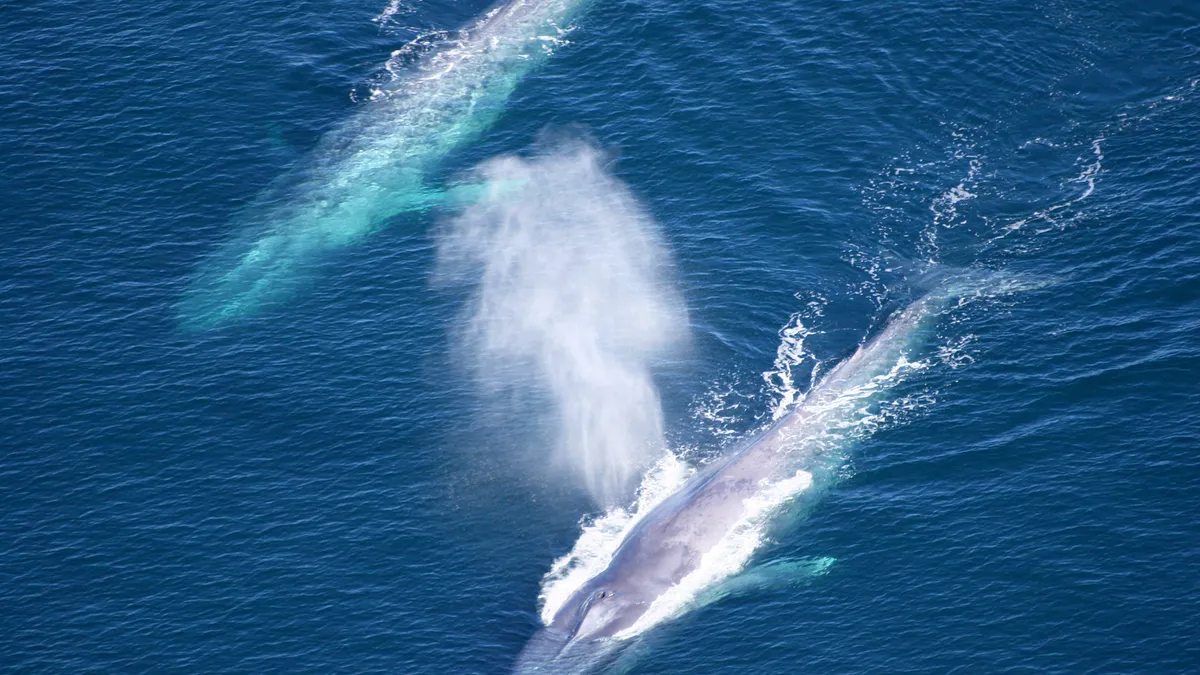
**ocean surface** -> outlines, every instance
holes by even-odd
[[[987,277],[988,287],[947,308],[871,400],[828,431],[820,481],[796,484],[707,569],[708,581],[636,636],[615,673],[1197,673],[1200,661],[1200,3],[1147,0],[924,1],[532,0],[536,22],[489,25],[487,0],[21,1],[0,9],[0,671],[28,673],[507,673],[547,612],[609,554],[631,522],[693,471],[767,425],[912,299],[954,279]]]

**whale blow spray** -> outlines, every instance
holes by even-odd
[[[184,328],[206,329],[248,314],[287,297],[301,279],[304,266],[323,252],[353,244],[401,212],[422,209],[448,201],[470,201],[478,190],[469,186],[443,191],[427,186],[427,177],[447,154],[476,138],[498,118],[519,81],[539,64],[561,40],[563,28],[587,0],[514,0],[490,10],[484,17],[432,51],[336,129],[326,135],[303,164],[263,191],[236,219],[236,236],[204,265],[186,293],[179,310]]]
[[[664,450],[662,412],[649,367],[652,360],[668,353],[687,338],[687,316],[684,304],[671,278],[669,257],[657,227],[625,187],[604,169],[600,153],[583,143],[569,143],[535,159],[499,158],[481,167],[478,178],[489,187],[488,195],[449,223],[438,240],[442,276],[474,285],[474,294],[466,312],[463,340],[483,383],[500,387],[529,382],[552,397],[557,418],[559,458],[572,468],[598,501],[607,504],[625,497],[633,479]]]

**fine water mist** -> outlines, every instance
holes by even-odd
[[[480,182],[489,186],[487,196],[445,225],[439,238],[439,278],[474,285],[459,337],[486,394],[531,386],[550,396],[557,431],[556,456],[603,505],[626,497],[637,476],[664,448],[661,406],[651,373],[652,362],[679,347],[687,339],[687,310],[673,280],[670,258],[657,225],[623,184],[608,172],[603,153],[583,142],[565,142],[533,158],[501,157],[478,168]]]

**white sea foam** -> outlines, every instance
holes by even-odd
[[[758,397],[753,394],[741,391],[742,383],[735,380],[715,382],[702,394],[694,399],[689,409],[691,418],[701,424],[705,432],[713,438],[723,438],[732,436],[738,433],[737,423],[753,407],[757,406]]]
[[[763,379],[774,399],[772,407],[772,419],[777,420],[785,414],[797,400],[809,382],[797,383],[794,371],[806,362],[814,367],[818,360],[806,346],[806,339],[822,332],[812,328],[811,324],[822,316],[827,300],[821,296],[816,296],[807,302],[805,309],[792,314],[788,322],[779,332],[780,340],[772,368],[763,374]]]
[[[969,162],[968,174],[964,179],[937,198],[933,200],[928,209],[933,215],[933,225],[945,227],[952,227],[957,224],[958,218],[957,205],[961,202],[971,199],[978,195],[970,191],[974,188],[982,164],[978,158],[972,158]]]
[[[1106,138],[1098,137],[1090,142],[1091,158],[1082,168],[1078,175],[1066,181],[1067,184],[1079,184],[1083,186],[1082,190],[1077,194],[1004,226],[1000,234],[987,242],[989,244],[1034,224],[1042,223],[1038,233],[1054,229],[1061,229],[1069,225],[1070,220],[1062,218],[1066,210],[1089,198],[1095,191],[1098,178],[1103,170],[1103,161],[1104,157],[1102,145]],[[1081,157],[1080,162],[1086,161]]]
[[[956,162],[967,161],[967,173],[958,183],[932,200],[928,208],[932,215],[932,219],[922,232],[923,253],[930,262],[936,262],[940,257],[939,232],[943,229],[951,229],[963,223],[958,211],[959,203],[975,198],[980,172],[983,164],[974,147],[973,143],[969,141],[966,133],[962,131],[955,131],[951,134],[956,146],[951,160]]]
[[[404,0],[391,0],[389,3],[372,21],[383,26],[389,23],[397,14],[409,14],[413,11],[410,5],[406,4]]]

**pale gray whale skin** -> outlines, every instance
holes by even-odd
[[[724,538],[743,515],[744,501],[761,491],[763,482],[796,471],[797,456],[805,453],[805,440],[831,425],[831,415],[845,417],[845,406],[839,412],[838,399],[891,372],[914,348],[922,328],[932,323],[951,295],[944,289],[928,294],[895,313],[884,329],[824,376],[784,417],[731,455],[694,476],[681,489],[657,505],[629,532],[605,570],[579,588],[556,612],[551,622],[526,645],[517,663],[516,673],[557,673],[585,671],[616,649],[621,633],[637,622],[657,598],[697,568],[703,555]],[[864,401],[855,398],[857,409]]]
[[[233,217],[233,237],[201,264],[179,304],[180,326],[188,330],[208,330],[284,301],[303,286],[312,264],[324,255],[360,242],[401,213],[474,202],[488,186],[436,186],[443,159],[483,135],[501,116],[519,82],[548,58],[550,47],[592,0],[507,0],[498,3],[479,20],[432,46],[411,45],[415,54],[425,53],[397,70],[396,79],[342,123],[328,132],[305,159],[271,184]]]

